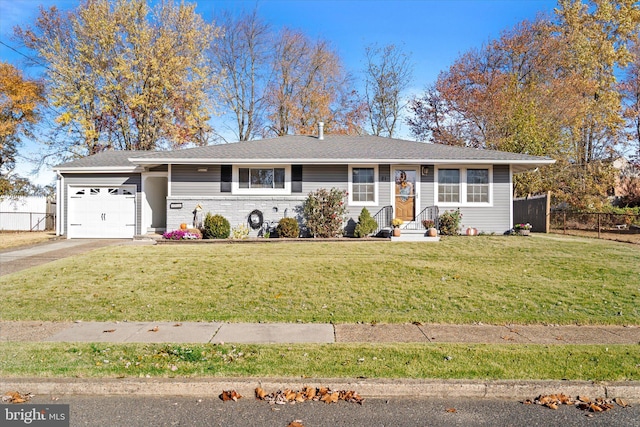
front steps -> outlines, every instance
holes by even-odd
[[[426,236],[426,230],[415,230],[401,229],[401,234],[399,237],[395,237],[391,236],[391,241],[394,242],[435,242],[440,241],[440,236],[434,237],[430,237]]]

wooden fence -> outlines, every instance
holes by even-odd
[[[523,223],[527,223],[531,224],[533,232],[537,232],[548,233],[550,230],[550,193],[542,195],[525,198],[514,199],[513,204],[513,218],[514,224]]]

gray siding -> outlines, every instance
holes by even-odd
[[[104,174],[64,174],[63,205],[64,206],[62,214],[63,215],[62,222],[64,229],[64,235],[68,234],[66,229],[68,210],[68,192],[69,186],[93,186],[100,187],[111,186],[136,185],[136,195],[135,199],[136,205],[136,221],[135,234],[141,234],[142,212],[141,179],[141,174]]]
[[[348,189],[348,165],[303,165],[303,173],[302,194],[307,195],[312,192],[322,188],[330,189],[332,188],[336,188],[347,191]]]
[[[201,196],[206,197],[223,195],[220,192],[220,183],[221,169],[220,165],[172,165],[170,177],[171,192],[171,196]],[[198,168],[206,168],[207,172],[198,172]]]
[[[461,223],[463,226],[463,232],[469,227],[477,228],[479,232],[502,234],[507,231],[512,227],[511,220],[511,191],[509,166],[503,165],[495,165],[493,168],[493,207],[463,207],[459,209],[463,215]]]
[[[423,210],[428,207],[436,205],[436,199],[434,191],[435,169],[434,165],[421,165],[418,174],[420,174],[420,208],[418,214]],[[422,175],[421,172],[423,166],[428,168],[428,171],[426,175]]]

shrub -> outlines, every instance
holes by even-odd
[[[250,230],[248,226],[244,224],[239,224],[231,230],[231,234],[233,239],[246,239],[249,235]]]
[[[358,222],[355,228],[354,233],[354,237],[365,237],[375,232],[378,227],[376,220],[372,217],[366,207],[362,209],[360,214],[358,218]]]
[[[439,216],[439,230],[442,235],[458,235],[461,221],[462,215],[459,210],[453,210],[449,211],[445,211],[442,215]]]
[[[213,216],[211,213],[207,213],[203,225],[203,237],[206,239],[225,239],[229,237],[230,233],[230,224],[228,220],[222,216],[217,214]]]
[[[343,223],[343,217],[346,212],[346,207],[343,199],[347,196],[346,191],[333,188],[331,190],[321,189],[309,194],[303,205],[303,212],[307,228],[313,237],[335,237],[340,235]]]
[[[297,220],[294,218],[282,218],[279,222],[277,226],[277,232],[279,237],[288,238],[295,238],[299,237],[300,229]]]

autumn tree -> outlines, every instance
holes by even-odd
[[[533,22],[523,22],[480,48],[466,52],[447,70],[441,73],[435,85],[411,101],[409,124],[411,131],[417,138],[439,143],[454,144],[555,157],[557,165],[517,176],[514,182],[517,194],[523,195],[554,189],[557,200],[587,206],[595,206],[606,202],[607,189],[614,185],[609,161],[621,141],[621,105],[614,69],[628,65],[628,43],[638,36],[638,5],[632,2],[595,0],[588,4],[562,0],[555,20],[540,18]]]
[[[45,103],[43,85],[39,82],[27,79],[11,64],[4,62],[0,62],[0,197],[10,193],[16,188],[17,182],[9,176],[14,167],[19,146],[23,137],[32,137],[33,127],[39,119],[39,107]]]
[[[617,67],[626,67],[633,58],[628,47],[630,42],[637,40],[640,27],[640,6],[635,0],[559,0],[559,7],[555,10],[558,17],[557,30],[558,36],[566,43],[564,68],[571,70],[579,76],[582,84],[584,101],[586,107],[570,128],[575,162],[581,166],[605,155],[611,155],[621,140],[620,135],[624,124],[621,113],[621,103],[615,71]]]
[[[404,104],[401,93],[408,87],[412,77],[412,65],[409,54],[405,53],[399,46],[391,44],[383,47],[372,45],[365,48],[365,67],[364,71],[365,81],[365,93],[369,125],[373,135],[393,137],[397,127]]]
[[[35,52],[38,62],[45,65],[50,102],[59,112],[56,121],[66,133],[63,149],[76,155],[92,154],[107,149],[146,150],[190,144],[205,144],[209,135],[210,88],[216,81],[209,68],[205,52],[217,31],[205,23],[195,11],[195,6],[184,3],[176,4],[171,0],[159,2],[152,9],[146,0],[84,0],[76,10],[62,14],[56,7],[42,9],[33,27],[16,28],[16,36]]]
[[[255,10],[250,13],[245,13],[236,18],[227,12],[221,15],[218,21],[223,35],[213,40],[212,59],[224,77],[219,87],[219,92],[222,104],[235,116],[234,132],[240,142],[250,140],[259,135],[262,127],[264,116],[264,104],[263,100],[265,88],[270,74],[269,69],[271,48],[273,41],[272,31],[269,25],[262,21]]]
[[[636,163],[640,164],[640,41],[636,40],[631,46],[630,51],[633,56],[633,60],[627,68],[625,77],[621,83],[620,90],[623,97],[624,106],[623,115],[627,123],[627,138],[631,145]]]
[[[357,122],[361,116],[358,112],[360,108],[354,91],[349,91],[350,76],[344,68],[337,52],[324,40],[313,41],[300,31],[284,28],[277,36],[274,48],[273,62],[271,68],[271,77],[265,95],[265,103],[269,122],[268,133],[272,135],[281,136],[292,133],[303,134],[315,134],[317,122],[324,122],[327,132],[337,131],[342,132],[355,132],[361,127]]]

